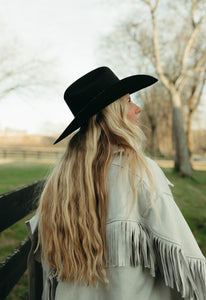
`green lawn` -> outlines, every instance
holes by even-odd
[[[197,171],[193,172],[193,176],[194,180],[187,178],[183,178],[179,177],[177,173],[172,169],[165,169],[163,170],[170,181],[174,184],[174,188],[171,188],[176,202],[188,223],[201,249],[206,257],[206,171]]]
[[[9,164],[1,165],[0,166],[0,194],[5,193],[14,189],[19,186],[26,185],[34,181],[42,178],[47,176],[50,172],[52,165],[36,163],[24,162],[18,162]]]
[[[206,171],[195,171],[193,174],[195,181],[190,179],[180,178],[177,173],[170,169],[163,169],[168,178],[175,186],[172,190],[175,199],[182,212],[190,226],[198,242],[202,251],[206,255],[206,181]],[[52,166],[47,164],[27,163],[12,163],[14,164],[0,165],[0,194],[10,191],[16,188],[47,176],[50,172]],[[19,242],[27,236],[26,229],[24,223],[28,217],[25,218],[0,234],[0,256],[1,262],[19,243]],[[28,292],[28,286],[27,273],[25,273],[16,287],[15,287],[7,298],[7,300],[20,300]]]
[[[0,165],[0,194],[2,194],[11,191],[16,188],[31,183],[36,180],[46,177],[49,173],[52,166],[45,164],[20,162],[18,163]],[[34,214],[29,214],[31,215],[26,217],[9,228],[1,233],[0,234],[0,261],[3,261],[9,253],[15,249],[19,244],[27,235],[27,233],[25,225],[25,221]],[[19,282],[14,288],[6,300],[18,300],[22,299],[24,295],[28,292],[28,286],[27,271],[24,275]]]

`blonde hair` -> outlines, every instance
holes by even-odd
[[[130,170],[129,175],[133,193],[134,205],[137,198],[137,184],[135,175],[140,174],[142,178],[141,183],[146,172],[151,179],[151,175],[143,152],[144,148],[145,136],[139,127],[134,125],[127,120],[126,114],[127,110],[126,103],[122,97],[105,108],[100,112],[94,116],[77,132],[70,135],[67,146],[66,151],[48,179],[41,195],[38,211],[39,213],[39,241],[41,245],[42,258],[50,268],[56,271],[57,277],[63,281],[87,282],[88,285],[96,285],[100,281],[107,282],[105,266],[106,254],[105,234],[107,210],[106,183],[106,178],[108,169],[114,157],[114,146],[124,150],[124,170]]]

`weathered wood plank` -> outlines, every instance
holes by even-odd
[[[45,180],[44,179],[42,180],[36,181],[31,184],[18,189],[6,194],[0,195],[0,232],[4,230],[12,225],[16,222],[21,219],[27,215],[36,208],[40,191],[42,187]]]
[[[27,257],[31,247],[31,242],[29,238],[26,238],[20,245],[17,249],[15,249],[13,253],[8,256],[0,265],[0,299],[5,299],[15,284],[16,284],[27,268]]]

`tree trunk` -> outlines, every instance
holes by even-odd
[[[189,153],[190,158],[191,157],[192,151],[192,123],[193,113],[191,110],[188,115],[188,119],[187,130],[186,134],[187,136],[187,141]]]
[[[188,148],[186,136],[183,125],[183,122],[181,110],[181,101],[178,92],[174,91],[171,93],[173,108],[173,113],[172,111],[173,121],[173,139],[175,151],[175,169],[180,172],[180,175],[184,177],[192,177],[192,169],[190,161],[189,153]]]
[[[151,135],[152,135],[151,138],[151,149],[152,155],[154,158],[155,154],[155,149],[156,151],[155,142],[155,136],[156,126],[152,124],[151,125],[151,132],[152,130]]]

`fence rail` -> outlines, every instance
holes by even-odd
[[[12,225],[17,221],[21,219],[27,215],[35,209],[37,205],[38,199],[38,192],[44,182],[44,178],[43,180],[37,181],[31,184],[2,195],[0,195],[0,232],[1,232]],[[31,245],[29,238],[27,238],[20,243],[19,247],[10,254],[7,257],[4,261],[0,263],[0,299],[5,299],[15,284],[16,284],[27,268],[27,259]]]
[[[8,256],[7,257],[0,265],[0,279],[1,277],[0,286],[0,299],[5,299],[10,292],[14,286],[19,280],[27,268],[27,259],[31,246],[31,242],[29,238],[27,238],[23,241],[22,241],[18,248]]]
[[[60,155],[61,151],[51,151],[43,149],[33,149],[15,148],[4,148],[0,149],[0,158],[4,159],[9,158],[24,158],[22,159],[31,158],[41,159],[44,158],[51,158],[55,159]]]

